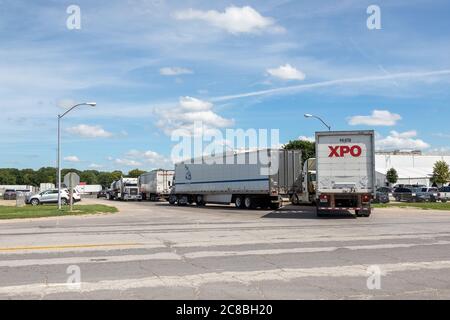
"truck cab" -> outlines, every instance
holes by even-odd
[[[303,171],[302,169],[301,179],[298,183],[291,197],[291,203],[295,205],[302,204],[315,204],[316,184],[316,158],[310,158],[305,161],[303,165]]]

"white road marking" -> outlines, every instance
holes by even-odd
[[[260,281],[288,281],[301,278],[310,277],[367,277],[367,269],[368,265],[349,265],[347,266],[302,268],[293,268],[236,272],[216,272],[190,275],[174,276],[158,276],[134,279],[108,280],[104,280],[96,282],[82,282],[79,289],[75,289],[69,284],[64,283],[44,284],[39,283],[4,287],[0,288],[0,295],[7,296],[27,295],[40,296],[69,292],[87,293],[102,290],[108,290],[121,291],[140,288],[171,287],[198,287],[205,284],[226,282],[227,283],[240,283],[245,285]],[[411,262],[378,265],[384,275],[395,272],[425,270],[431,270],[450,269],[450,261],[445,260],[443,261]]]
[[[179,243],[175,243],[171,246],[175,248],[200,247],[227,246],[234,245],[248,245],[271,244],[292,243],[327,242],[350,241],[391,240],[404,239],[419,240],[434,239],[438,237],[446,237],[450,236],[450,233],[440,234],[427,234],[417,235],[413,234],[393,235],[376,235],[378,234],[363,236],[320,236],[300,235],[296,234],[295,237],[289,238],[289,235],[281,233],[277,236],[284,236],[285,238],[281,239],[273,238],[269,236],[265,237],[265,239],[246,239],[242,237],[238,238],[234,235],[230,236],[230,238],[214,238],[210,237],[206,240],[200,241],[193,241],[191,242],[179,240]],[[260,238],[265,235],[259,235]]]
[[[29,259],[7,260],[0,261],[0,267],[16,267],[33,266],[56,265],[84,264],[101,263],[126,262],[154,260],[182,260],[183,258],[192,259],[214,257],[230,257],[252,255],[271,255],[286,254],[307,253],[330,252],[341,249],[354,250],[373,250],[382,249],[409,248],[421,246],[450,245],[450,241],[439,241],[430,243],[407,243],[385,244],[366,245],[344,246],[320,247],[292,248],[268,249],[263,249],[236,251],[207,251],[191,252],[183,254],[178,254],[171,252],[165,252],[149,254],[133,255],[124,255],[84,257],[49,258],[41,259]]]

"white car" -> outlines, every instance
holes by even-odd
[[[52,190],[47,190],[39,193],[30,197],[27,202],[35,206],[40,204],[49,203],[58,203],[58,190],[56,189],[50,189]],[[67,189],[62,189],[61,192],[61,204],[64,205],[68,204],[69,202],[70,197],[69,193]],[[81,198],[79,194],[74,192],[73,197],[74,202],[82,201],[81,200]]]
[[[441,202],[445,202],[450,201],[450,186],[445,186],[439,189],[438,198]]]

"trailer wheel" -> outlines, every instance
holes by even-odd
[[[371,209],[367,210],[355,210],[355,213],[357,217],[369,217],[371,214]]]
[[[178,206],[185,206],[187,205],[189,201],[188,196],[184,195],[180,197],[177,202]]]
[[[197,195],[196,197],[196,201],[195,201],[197,206],[205,206],[206,204],[203,199],[203,196],[201,195]]]
[[[294,205],[298,205],[299,203],[299,199],[297,195],[298,194],[293,194],[293,196],[291,198],[291,203]]]
[[[175,195],[170,195],[168,201],[170,205],[174,205],[177,201],[177,196]]]
[[[252,209],[253,207],[253,199],[250,197],[248,196],[244,198],[244,203],[245,209]]]
[[[235,204],[236,208],[243,208],[244,206],[244,202],[241,196],[236,196],[235,200]]]

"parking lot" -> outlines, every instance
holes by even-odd
[[[121,213],[92,216],[51,218],[32,220],[0,221],[0,299],[40,298],[47,299],[255,299],[347,299],[450,298],[450,213],[445,211],[398,209],[376,209],[370,218],[355,218],[347,216],[317,219],[312,207],[287,206],[277,211],[261,210],[238,210],[231,206],[183,207],[171,206],[163,202],[113,202],[86,198],[85,203],[100,203],[117,205]]]

